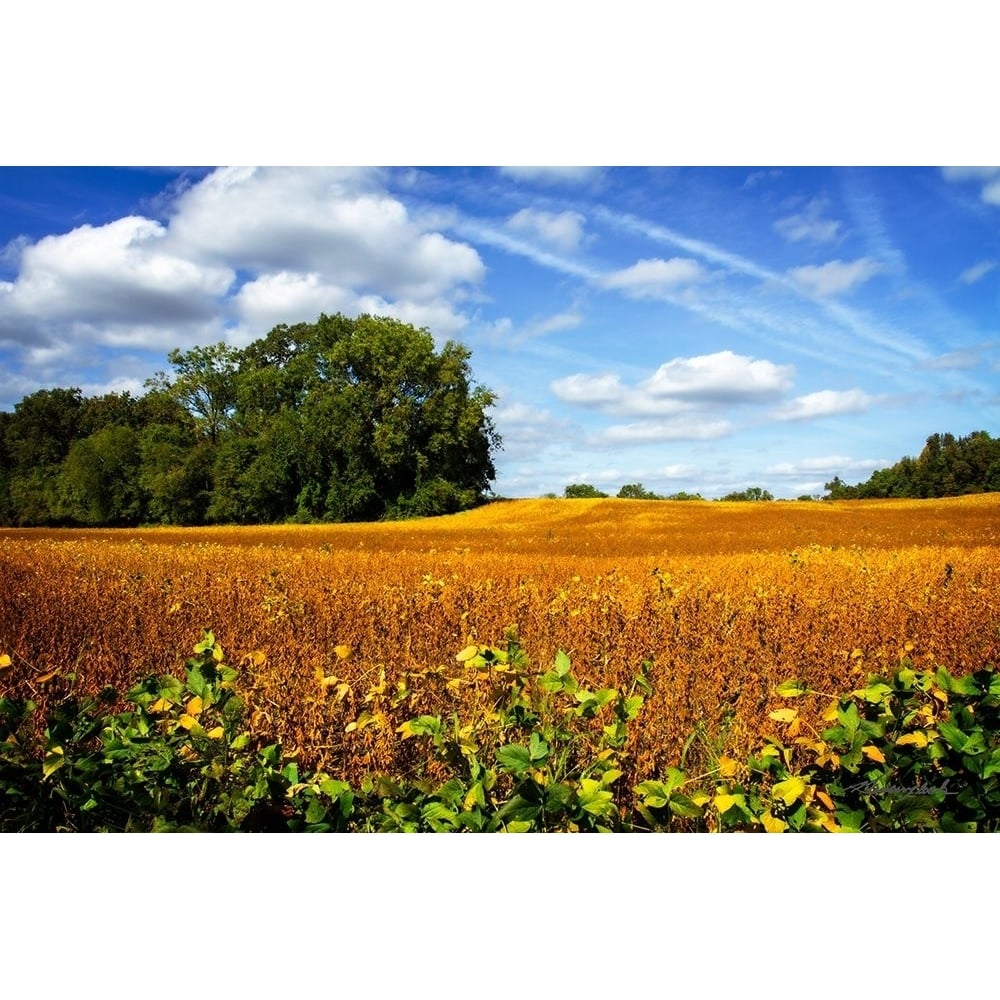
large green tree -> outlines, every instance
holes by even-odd
[[[472,383],[468,349],[450,340],[437,350],[431,333],[394,319],[364,315],[356,319],[321,315],[315,324],[277,327],[244,351],[238,375],[237,405],[230,426],[252,438],[252,445],[227,456],[226,481],[249,505],[250,514],[346,520],[410,514],[435,514],[468,507],[487,492],[496,473],[491,455],[501,442],[487,411],[496,400],[492,391]]]
[[[472,381],[469,349],[450,340],[438,348],[429,332],[387,317],[320,316],[316,323],[280,326],[242,350],[223,344],[170,352],[171,373],[158,372],[137,400],[125,393],[83,399],[79,389],[43,390],[24,399],[13,412],[0,415],[0,522],[23,524],[81,523],[90,524],[265,522],[288,520],[350,520],[443,513],[468,508],[486,495],[495,476],[493,453],[501,443],[488,412],[495,394]]]

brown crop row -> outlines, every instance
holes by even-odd
[[[93,693],[110,684],[123,689],[150,673],[176,672],[203,628],[211,628],[233,658],[258,649],[265,655],[243,666],[242,682],[256,731],[299,749],[303,760],[356,779],[366,771],[406,769],[414,751],[394,734],[401,721],[424,712],[464,712],[483,691],[464,682],[454,654],[470,642],[499,645],[512,626],[535,664],[544,669],[560,647],[570,654],[578,677],[594,686],[627,685],[643,660],[652,661],[655,693],[643,711],[632,748],[634,767],[647,776],[676,759],[696,725],[735,755],[745,752],[767,728],[776,684],[797,676],[824,690],[847,691],[870,673],[891,669],[905,653],[921,666],[937,662],[958,673],[1000,660],[998,538],[1000,497],[978,497],[954,501],[832,504],[714,504],[625,501],[516,501],[434,521],[355,526],[68,532],[1,531],[0,652],[12,655],[15,666],[0,677],[8,693],[45,698],[48,673],[75,669],[78,686]]]

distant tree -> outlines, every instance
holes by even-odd
[[[878,499],[898,497],[923,498],[959,495],[1000,489],[1000,439],[994,439],[985,431],[975,431],[964,437],[935,433],[927,438],[924,447],[916,459],[906,456],[892,466],[874,471],[869,480],[850,487],[837,477],[826,485],[827,499]]]
[[[651,500],[658,500],[663,498],[653,492],[645,490],[641,483],[631,483],[622,486],[617,495],[617,498]]]
[[[666,496],[662,499],[674,501],[683,501],[704,500],[703,496],[699,493],[691,493],[684,491],[679,491]]]
[[[599,490],[591,484],[581,483],[574,483],[566,486],[564,492],[564,498],[576,499],[587,498],[607,498],[608,494]]]
[[[773,495],[768,491],[760,487],[750,487],[743,491],[730,493],[720,498],[723,501],[754,502],[767,502],[775,500]]]

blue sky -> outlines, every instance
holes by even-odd
[[[0,168],[0,406],[6,409],[41,386],[79,385],[86,394],[127,390],[137,395],[171,348],[225,341],[242,346],[280,322],[312,321],[322,312],[390,314],[469,345],[475,377],[500,395],[493,417],[504,439],[495,490],[504,496],[532,496],[585,480],[613,493],[627,481],[664,493],[696,489],[708,497],[758,484],[783,497],[818,492],[835,474],[852,483],[920,447],[933,431],[1000,433],[1000,171],[981,168],[745,168],[240,168],[224,169]]]

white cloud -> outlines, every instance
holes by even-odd
[[[1000,167],[993,166],[967,167],[942,167],[942,174],[945,179],[952,182],[975,181],[982,183],[980,193],[981,199],[988,204],[1000,205]]]
[[[12,239],[0,249],[0,265],[15,268],[19,266],[22,252],[25,248],[31,244],[31,240],[28,236],[20,235]]]
[[[970,369],[978,367],[983,361],[982,356],[977,348],[968,348],[949,352],[921,363],[918,367],[925,370],[949,370]]]
[[[507,226],[515,232],[534,234],[547,244],[563,252],[571,252],[579,247],[583,239],[585,217],[574,210],[555,213],[525,207],[508,219]]]
[[[447,211],[414,214],[382,189],[384,174],[372,170],[312,168],[233,168],[213,171],[189,187],[176,186],[162,201],[165,223],[133,214],[100,226],[87,225],[31,243],[20,237],[4,246],[2,263],[18,271],[12,281],[0,281],[0,342],[19,345],[18,363],[41,380],[76,381],[74,365],[97,345],[136,348],[164,355],[172,348],[225,340],[238,344],[262,336],[278,322],[314,321],[320,312],[377,313],[429,328],[440,338],[454,335],[468,323],[458,304],[473,297],[486,272],[474,247],[446,237],[432,225],[446,221]],[[38,352],[47,346],[57,352],[51,359]]]
[[[796,282],[809,291],[821,297],[827,297],[849,291],[883,271],[884,267],[878,262],[870,258],[862,258],[849,262],[845,262],[838,259],[819,266],[807,266],[791,269],[788,273]]]
[[[697,465],[678,463],[666,465],[658,470],[653,474],[670,479],[689,479],[698,475],[702,470]]]
[[[174,323],[208,318],[215,313],[215,298],[224,294],[233,281],[234,271],[223,265],[196,263],[172,251],[165,241],[167,231],[160,223],[132,215],[99,227],[83,226],[63,235],[49,236],[21,249],[19,275],[7,289],[3,308],[26,319],[116,323],[155,322]]]
[[[682,399],[715,402],[742,402],[776,396],[791,386],[795,368],[787,365],[778,365],[766,360],[756,360],[727,350],[713,354],[686,358],[676,358],[660,366],[651,377],[639,386],[639,390],[655,398],[672,397]]]
[[[491,415],[503,441],[503,458],[505,462],[522,460],[537,462],[541,454],[555,445],[562,445],[571,435],[571,425],[568,420],[556,417],[549,410],[523,402],[503,402],[492,411]]]
[[[506,166],[498,168],[502,174],[513,179],[523,181],[530,181],[546,185],[559,184],[563,183],[572,185],[587,183],[600,177],[603,168],[590,166]]]
[[[539,336],[549,333],[572,329],[580,326],[583,321],[583,317],[579,312],[573,311],[559,313],[536,320],[529,321],[525,329],[527,336]]]
[[[637,299],[660,296],[681,286],[704,280],[708,276],[701,264],[690,258],[675,257],[667,260],[657,258],[640,260],[630,267],[604,275],[598,282],[602,287],[620,291],[628,297]]]
[[[942,168],[942,173],[946,180],[953,181],[976,180],[988,180],[1000,174],[1000,167],[994,166],[947,166]]]
[[[258,272],[314,272],[336,278],[337,283],[357,291],[374,290],[391,298],[426,299],[445,294],[457,284],[481,282],[486,270],[475,248],[423,229],[409,214],[403,203],[377,188],[377,175],[359,171],[312,167],[296,169],[268,168],[218,170],[180,195],[170,226],[171,239],[188,253]]]
[[[597,446],[623,446],[635,444],[649,444],[669,441],[692,440],[709,440],[724,436],[732,432],[735,426],[726,419],[706,420],[699,416],[669,420],[644,421],[625,424],[612,425],[590,439],[590,443]]]
[[[800,476],[805,474],[850,472],[872,470],[889,464],[885,459],[853,459],[848,456],[838,455],[828,455],[819,457],[802,459],[794,462],[781,462],[768,467],[765,471],[767,475],[788,476]]]
[[[987,185],[981,190],[981,199],[991,205],[1000,205],[1000,179]]]
[[[553,392],[561,401],[587,407],[603,407],[620,404],[629,391],[617,374],[588,375],[584,374],[575,374],[554,380],[550,386]]]
[[[321,313],[331,314],[348,309],[356,303],[356,297],[347,289],[325,281],[315,272],[304,274],[282,271],[277,273],[264,274],[252,281],[245,283],[234,298],[234,308],[247,325],[256,332],[255,336],[262,336],[279,323],[313,322]]]
[[[556,379],[549,386],[559,401],[617,416],[646,418],[641,422],[610,428],[598,436],[601,442],[713,438],[729,432],[731,423],[718,417],[718,408],[757,403],[778,396],[792,385],[793,368],[724,351],[709,355],[674,359],[662,365],[647,379],[628,385],[616,373],[590,374],[579,373]]]
[[[797,397],[775,410],[772,415],[777,419],[787,421],[811,419],[842,414],[866,412],[876,399],[858,388],[848,390],[824,390]]]
[[[831,242],[837,239],[841,226],[841,222],[822,218],[824,203],[818,199],[812,199],[803,212],[780,219],[774,223],[774,227],[784,238],[793,243],[805,240],[817,242]]]
[[[979,262],[965,270],[960,274],[959,279],[962,283],[970,285],[977,282],[997,267],[997,262],[994,260],[985,260]]]
[[[774,180],[782,176],[783,171],[778,169],[770,169],[766,170],[760,170],[751,172],[746,178],[741,186],[742,189],[749,190],[766,181]]]

